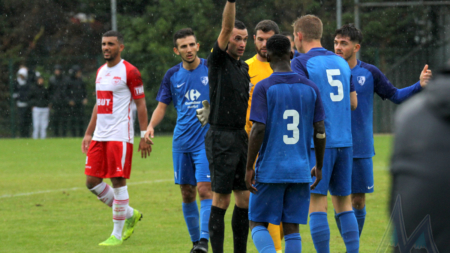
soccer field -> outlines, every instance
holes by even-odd
[[[49,139],[43,140],[21,139],[0,140],[0,164],[2,179],[0,190],[0,213],[2,228],[0,243],[0,252],[178,252],[189,252],[192,246],[182,214],[180,189],[173,182],[173,174],[171,148],[172,136],[157,136],[154,141],[153,152],[150,158],[142,159],[135,146],[131,178],[128,182],[131,206],[141,211],[144,217],[137,227],[133,236],[115,249],[98,246],[98,243],[108,238],[112,230],[112,211],[103,204],[91,193],[86,189],[84,171],[85,155],[80,152],[81,139]],[[374,157],[375,193],[367,195],[367,217],[361,240],[360,252],[375,252],[387,227],[388,219],[389,177],[388,168],[392,137],[384,135],[375,137],[375,149],[378,154]],[[335,224],[333,207],[329,201],[328,217],[331,231],[331,252],[345,252],[345,247]],[[309,225],[299,227],[302,240],[303,252],[315,252],[309,231]],[[226,227],[225,252],[232,252],[231,208],[227,213],[225,219]],[[249,234],[248,252],[257,252]]]

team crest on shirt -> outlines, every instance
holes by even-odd
[[[204,76],[200,78],[203,85],[206,86],[207,85],[209,81],[208,76]]]
[[[121,77],[115,76],[113,79],[113,84],[116,85],[121,81]]]
[[[362,86],[364,85],[366,78],[365,76],[358,76],[357,79],[358,83]]]

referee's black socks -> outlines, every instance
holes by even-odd
[[[234,242],[234,253],[243,253],[247,252],[247,243],[249,230],[248,209],[240,208],[239,207],[235,205],[232,218],[232,226]]]
[[[224,218],[226,211],[226,209],[222,209],[218,207],[214,206],[211,206],[211,211],[209,223],[209,228],[210,242],[212,249],[214,253],[223,253],[224,235],[225,226],[224,223]]]

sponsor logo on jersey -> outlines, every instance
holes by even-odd
[[[110,73],[108,73],[104,76],[110,76]]]
[[[208,85],[209,81],[208,76],[204,76],[200,78],[202,83],[204,86]]]
[[[176,88],[181,88],[185,83],[185,82],[178,85],[176,85]]]
[[[113,112],[113,92],[111,91],[97,91],[97,113],[100,114],[112,114]]]
[[[375,186],[374,185],[366,187],[369,189],[367,190],[370,190]]]
[[[114,85],[120,84],[118,83],[121,81],[121,77],[115,76],[114,78],[113,76],[113,81],[112,81]]]
[[[188,106],[188,108],[198,108],[200,103],[202,102],[198,101],[195,101],[200,98],[201,94],[200,92],[194,89],[190,89],[192,90],[188,90],[185,94],[185,96],[189,102],[187,102],[184,104]]]
[[[362,86],[364,85],[366,78],[365,76],[358,76],[357,79],[358,83]]]
[[[136,97],[138,95],[144,94],[144,89],[143,85],[139,86],[134,88],[135,93]]]

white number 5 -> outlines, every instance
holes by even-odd
[[[337,76],[341,74],[339,69],[326,69],[328,81],[330,85],[338,88],[338,94],[330,93],[330,97],[333,102],[337,102],[341,101],[344,97],[343,86],[342,82],[338,80],[334,80],[333,77],[333,76]]]
[[[285,144],[295,144],[298,142],[299,138],[299,131],[298,127],[299,123],[299,113],[295,110],[286,110],[283,115],[284,120],[285,119],[288,119],[288,117],[292,117],[294,122],[287,124],[287,130],[292,131],[293,131],[293,137],[289,137],[288,135],[283,135],[283,140]]]

